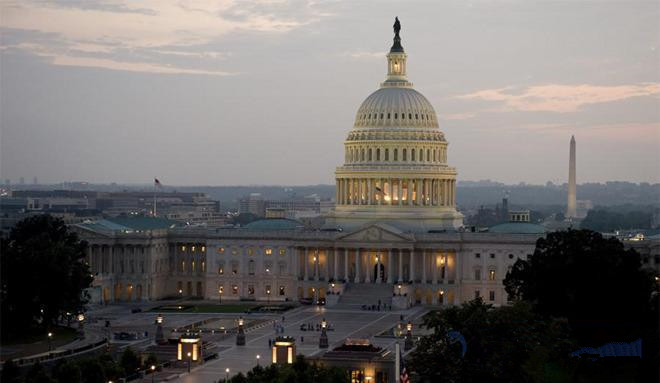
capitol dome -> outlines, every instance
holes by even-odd
[[[420,93],[414,89],[406,74],[407,55],[401,45],[399,30],[395,27],[394,43],[387,55],[388,70],[386,80],[380,84],[380,88],[368,96],[358,109],[353,128],[344,142],[345,154],[344,164],[336,169],[336,206],[330,217],[329,224],[349,230],[358,226],[376,222],[389,224],[404,230],[421,231],[454,228],[462,226],[462,215],[456,211],[455,200],[456,169],[447,165],[447,151],[448,143],[439,128],[436,113],[430,102]]]
[[[415,129],[415,128],[428,129],[437,129],[438,125],[435,111],[430,102],[419,92],[408,86],[390,86],[384,85],[365,99],[358,110],[355,122],[355,127],[359,128],[385,127]]]

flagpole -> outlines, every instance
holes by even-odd
[[[398,340],[395,345],[395,350],[396,355],[395,364],[395,371],[396,383],[400,383],[400,346],[398,342]]]
[[[155,218],[157,214],[156,193],[156,186],[157,188],[156,182],[154,177],[154,191],[153,208],[153,215]]]

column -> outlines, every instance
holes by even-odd
[[[448,191],[448,180],[443,180],[443,205],[445,206],[449,206]]]
[[[355,283],[359,283],[360,281],[360,248],[357,248],[355,251]]]
[[[402,199],[402,180],[400,177],[397,181],[398,185],[397,191],[398,197],[397,205],[401,205],[403,204]]]
[[[454,180],[452,180],[452,206],[456,206],[455,195],[455,187],[456,181]]]
[[[348,248],[344,248],[344,280],[347,284],[349,280],[349,253]]]
[[[398,278],[398,283],[402,283],[403,267],[403,250],[401,249],[398,250],[398,254],[399,260],[398,258],[399,263]]]
[[[417,179],[416,182],[416,203],[419,207],[421,204],[421,200],[422,190],[421,185],[422,187],[422,181],[421,179]]]
[[[309,277],[308,274],[308,249],[306,246],[303,250],[303,254],[304,274],[304,281],[307,281]]]
[[[392,256],[393,254],[392,249],[388,249],[388,272],[387,283],[392,283],[392,275],[393,261]]]
[[[376,266],[376,276],[375,274],[376,283],[381,283],[380,265],[381,265],[382,259],[382,251],[378,251]]]
[[[336,248],[333,248],[333,252],[332,250],[333,255],[334,267],[334,271],[333,276],[334,280],[338,280],[338,272],[339,267],[338,260],[338,253]]]
[[[371,269],[372,271],[371,262],[371,253],[368,249],[366,253],[366,268],[365,283],[370,283],[371,281]]]
[[[373,201],[372,197],[373,193],[373,179],[369,178],[367,180],[367,187],[368,201],[368,205],[372,205]]]
[[[433,266],[432,273],[433,283],[434,285],[437,284],[437,252],[434,251],[432,254],[432,268]]]
[[[392,184],[392,179],[390,178],[388,178],[388,185],[387,196],[389,197],[389,201],[387,203],[388,205],[392,205],[394,200]]]
[[[415,272],[414,265],[415,253],[414,249],[411,249],[410,252],[410,259],[409,278],[411,282],[414,282],[415,280]]]
[[[337,204],[340,202],[340,180],[338,177],[336,180],[336,196],[335,200]]]
[[[443,264],[444,270],[443,281],[443,285],[447,286],[448,275],[449,271],[448,266],[448,252],[445,252],[443,255]]]
[[[422,283],[424,283],[425,284],[427,280],[427,275],[426,271],[427,267],[426,265],[427,261],[426,253],[426,249],[423,249],[422,252]]]
[[[318,248],[315,251],[314,271],[314,280],[317,281],[319,280],[319,276],[320,272],[319,267],[320,269],[320,252]]]
[[[378,200],[377,204],[380,205],[382,204],[383,198],[385,194],[385,192],[383,182],[383,178],[378,178],[378,187],[379,187],[381,191],[380,191]]]
[[[413,184],[412,179],[407,179],[407,203],[409,206],[413,206],[412,195]]]

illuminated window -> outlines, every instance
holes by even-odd
[[[255,292],[254,286],[252,285],[248,285],[248,295],[253,296]]]
[[[224,254],[225,252],[225,248],[223,247],[219,247],[217,250],[218,253],[220,254]]]
[[[201,270],[203,274],[205,271],[205,261],[202,261],[201,264]]]
[[[280,256],[285,256],[286,254],[286,249],[280,249],[279,252]]]
[[[191,270],[194,274],[195,270],[195,263],[194,259],[191,263]]]
[[[495,279],[495,270],[489,270],[489,280],[494,281]]]
[[[218,274],[220,275],[224,275],[224,266],[220,266],[218,269]]]
[[[181,246],[181,251],[184,252],[186,251],[186,246]]]
[[[232,255],[237,255],[237,253],[238,253],[236,249],[232,249],[232,252],[231,250]]]
[[[255,253],[254,252],[252,248],[248,248],[247,250],[247,254],[250,256],[251,256]]]
[[[201,246],[201,252],[206,252],[206,247],[205,246]]]
[[[237,295],[238,293],[238,286],[236,285],[232,285],[232,293],[233,295]]]
[[[196,247],[194,246],[192,246],[191,249],[192,252],[195,252],[196,251]]]
[[[280,296],[284,296],[285,294],[285,286],[281,285],[279,287],[279,294]]]
[[[186,268],[185,265],[185,261],[182,261],[181,264],[181,271],[184,272],[185,272]]]
[[[266,248],[265,250],[265,254],[268,255],[272,255],[272,249],[270,248]]]

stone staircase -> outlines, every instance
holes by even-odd
[[[362,283],[358,284],[350,283],[345,288],[344,292],[339,298],[338,304],[333,307],[340,308],[360,309],[362,305],[377,305],[379,300],[383,304],[391,305],[393,289],[391,284],[384,283],[376,284],[377,283],[366,284]]]

